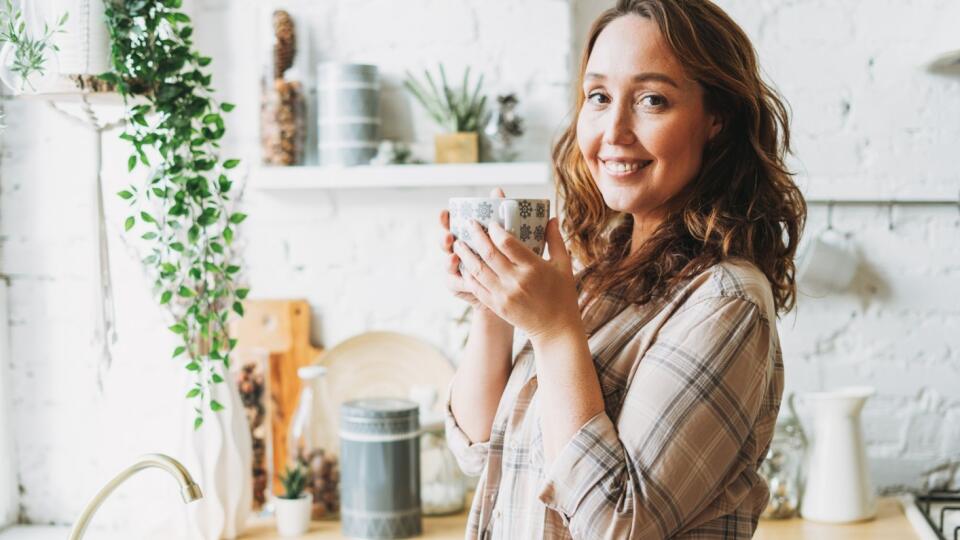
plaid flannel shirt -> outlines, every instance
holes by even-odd
[[[783,391],[783,367],[770,284],[754,264],[731,258],[690,280],[671,298],[638,306],[608,294],[582,311],[589,346],[602,390],[606,409],[582,426],[547,469],[543,455],[540,419],[553,413],[539,407],[533,350],[528,340],[517,354],[487,442],[472,442],[458,426],[447,401],[447,441],[465,473],[480,477],[466,528],[466,539],[750,539],[768,499],[768,488],[757,470],[769,447]]]

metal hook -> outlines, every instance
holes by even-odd
[[[894,208],[894,201],[890,201],[888,204],[888,230],[892,231],[894,228],[893,212]]]
[[[834,201],[828,201],[827,206],[827,230],[833,230],[833,215]]]

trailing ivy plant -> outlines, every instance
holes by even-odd
[[[201,427],[206,401],[214,412],[224,409],[222,404],[207,396],[212,385],[224,382],[236,340],[228,338],[227,326],[231,312],[243,316],[242,300],[249,292],[235,282],[241,267],[233,262],[231,246],[237,225],[245,219],[245,214],[230,211],[230,197],[234,190],[228,172],[240,163],[237,159],[220,160],[220,142],[225,132],[223,115],[235,107],[230,103],[217,103],[206,68],[212,60],[195,51],[191,38],[193,31],[190,18],[181,9],[182,0],[107,0],[106,14],[112,45],[112,70],[99,77],[115,87],[127,104],[127,130],[119,137],[132,145],[127,167],[132,172],[139,164],[151,169],[146,184],[130,186],[118,194],[131,204],[131,214],[124,222],[125,231],[137,230],[150,249],[143,261],[154,278],[160,304],[168,307],[176,320],[170,329],[181,339],[172,356],[184,360],[186,370],[196,373],[196,381],[185,397],[196,400],[194,428]]]

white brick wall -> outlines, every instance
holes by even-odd
[[[112,474],[142,452],[178,452],[181,418],[182,368],[168,357],[172,342],[137,261],[120,239],[124,204],[108,194],[108,214],[120,339],[104,394],[96,392],[96,352],[92,344],[95,229],[92,216],[92,136],[38,103],[8,102],[0,178],[0,271],[10,276],[13,412],[23,511],[35,522],[72,522],[84,502]],[[960,47],[955,36],[960,4],[948,1],[903,2],[847,1],[726,0],[722,3],[756,41],[765,68],[794,108],[797,161],[804,182],[862,186],[863,191],[959,187],[960,179],[952,151],[960,134],[960,81],[925,75],[920,66],[937,53]],[[853,235],[866,259],[852,293],[828,299],[802,298],[798,311],[781,320],[789,390],[803,391],[856,382],[876,385],[880,393],[865,410],[865,423],[880,485],[917,484],[927,468],[960,462],[960,341],[958,209],[952,207],[896,209],[894,231],[887,230],[886,208],[835,208],[834,226]],[[435,226],[436,212],[456,189],[354,190],[277,195],[247,191],[244,206],[251,216],[242,229],[253,293],[256,297],[307,297],[314,308],[316,341],[327,346],[367,329],[391,329],[419,335],[453,355],[462,335],[450,321],[462,308],[441,290]],[[568,114],[570,67],[579,53],[569,48],[598,7],[598,2],[555,0],[446,0],[301,2],[289,4],[306,9],[317,57],[380,64],[384,78],[385,136],[416,141],[415,151],[429,159],[434,127],[398,86],[404,72],[445,62],[453,73],[468,64],[486,73],[490,91],[517,90],[530,129],[524,150],[526,159],[546,157],[549,141]],[[239,108],[229,119],[229,147],[251,165],[257,157],[258,72],[256,34],[260,1],[198,0],[192,4],[200,49],[214,57],[214,85]],[[177,516],[181,507],[172,484],[160,473],[146,473],[123,487],[102,510],[97,522],[115,528],[146,529]],[[108,192],[115,192],[126,182],[124,146],[112,134],[105,144]],[[812,208],[809,232],[824,227],[823,207]],[[546,194],[544,189],[526,188],[509,194]]]

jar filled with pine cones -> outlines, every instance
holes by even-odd
[[[273,11],[271,21],[272,39],[269,64],[264,71],[261,104],[261,141],[263,164],[287,166],[303,164],[306,139],[306,110],[305,91],[301,75],[303,70],[292,69],[297,58],[298,40],[298,28],[292,15],[286,10],[278,9]]]

